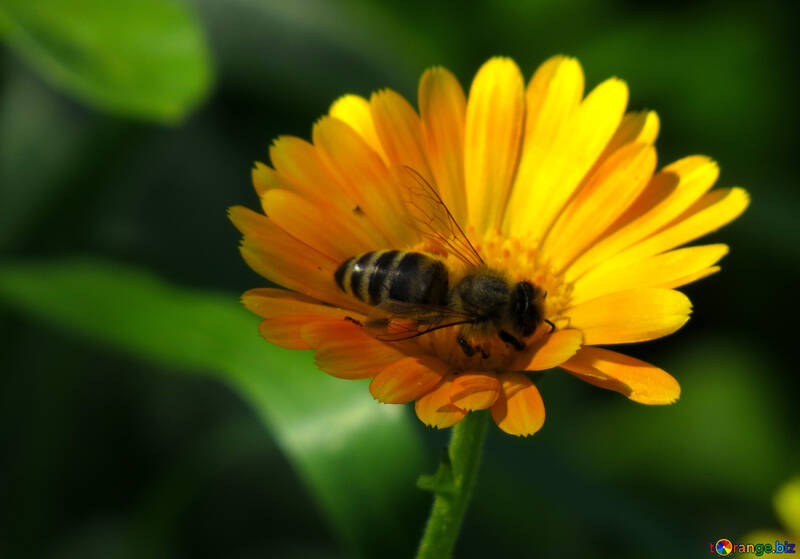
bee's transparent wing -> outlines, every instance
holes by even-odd
[[[475,322],[475,317],[468,313],[440,306],[416,304],[390,300],[372,309],[364,324],[365,331],[371,336],[379,340],[389,342],[406,340],[420,336],[443,328]]]
[[[402,196],[407,209],[412,226],[425,238],[435,243],[445,251],[453,254],[466,264],[472,267],[481,267],[484,262],[441,198],[436,187],[430,184],[419,172],[408,166],[395,166],[394,171],[399,180],[402,187]]]

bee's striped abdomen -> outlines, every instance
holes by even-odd
[[[421,253],[392,250],[385,250],[366,253],[349,259],[340,265],[333,276],[340,289],[371,305],[377,305],[389,299],[406,302],[436,305],[442,305],[446,303],[448,288],[448,271],[441,261]]]

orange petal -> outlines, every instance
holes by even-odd
[[[388,241],[372,218],[360,209],[359,202],[354,199],[343,185],[333,177],[326,167],[316,148],[307,142],[296,137],[284,136],[276,140],[270,150],[271,158],[276,170],[271,172],[269,168],[262,169],[258,167],[254,170],[254,183],[261,196],[263,208],[265,194],[271,190],[278,189],[289,190],[300,195],[320,212],[336,214],[338,221],[352,221],[352,227],[358,228],[360,237],[368,237],[371,246],[381,247],[389,245]]]
[[[426,356],[405,357],[384,368],[373,380],[370,385],[370,391],[374,398],[383,403],[403,404],[412,401],[431,391],[449,371],[449,367],[437,358],[425,355]]]
[[[542,399],[538,390],[531,380],[522,373],[514,372],[506,372],[499,377],[503,390],[491,409],[492,416],[500,429],[512,435],[523,436],[532,435],[542,427],[545,419],[545,411]]]
[[[370,104],[367,100],[360,96],[352,94],[346,94],[335,101],[332,105],[329,111],[330,115],[346,123],[359,133],[364,140],[381,156],[384,161],[389,161],[379,139],[371,113]]]
[[[524,351],[513,367],[514,369],[535,371],[550,369],[559,365],[574,355],[581,346],[583,337],[581,331],[572,329],[556,331],[544,337],[538,342],[532,345]]]
[[[670,404],[677,400],[680,395],[680,386],[673,377],[661,369],[642,361],[616,352],[594,347],[584,347],[576,356],[560,366],[581,379],[594,385],[619,392],[632,400],[645,404]]]
[[[229,208],[229,217],[234,224],[245,236],[240,247],[240,252],[249,266],[264,277],[278,284],[321,301],[332,303],[347,308],[364,308],[364,305],[339,290],[332,278],[339,263],[291,236],[264,216],[240,206]]]
[[[276,345],[289,349],[311,349],[312,347],[303,338],[301,333],[304,328],[313,323],[319,327],[330,328],[339,323],[330,318],[320,318],[319,316],[307,315],[294,315],[292,316],[281,316],[264,320],[259,325],[259,332],[264,339]]]
[[[656,162],[655,148],[646,144],[635,143],[625,145],[609,157],[588,180],[586,184],[567,206],[550,231],[542,247],[543,258],[550,261],[552,268],[559,271],[588,247],[621,215],[646,186],[655,168]]]
[[[545,143],[543,149],[535,149],[534,144],[525,146],[502,229],[514,237],[526,237],[537,243],[541,240],[595,163],[617,128],[622,118],[628,95],[626,83],[616,79],[610,79],[600,84],[588,95],[565,125],[559,128],[555,136]]]
[[[262,185],[277,188],[289,189],[316,203],[327,206],[336,205],[345,210],[351,209],[355,203],[350,198],[343,185],[334,179],[332,174],[328,172],[317,150],[314,146],[302,139],[291,136],[281,136],[275,140],[270,148],[270,157],[277,175],[272,177],[270,183],[263,180],[271,177],[263,176]]]
[[[465,410],[460,409],[451,402],[450,395],[452,384],[452,376],[444,379],[439,386],[420,398],[415,403],[415,411],[419,419],[426,425],[441,429],[451,427],[460,421],[466,414]]]
[[[373,94],[370,101],[371,114],[379,138],[388,158],[388,163],[410,166],[429,181],[433,179],[425,153],[422,131],[419,117],[416,112],[406,99],[394,91],[387,89]]]
[[[461,409],[468,411],[486,409],[497,400],[501,387],[495,374],[488,372],[467,372],[456,376],[452,382],[450,393],[450,401]]]
[[[571,299],[573,305],[615,292],[644,287],[663,287],[674,288],[712,273],[711,267],[728,252],[728,246],[721,244],[689,247],[671,251],[651,257],[621,268],[595,268],[582,277],[574,284]]]
[[[300,336],[300,329],[308,323],[307,317],[303,316],[288,316],[261,321],[259,325],[259,332],[264,339],[273,344],[289,349],[294,349],[303,350],[312,348]]]
[[[260,162],[255,162],[254,167],[251,171],[251,176],[254,187],[259,196],[260,196],[269,189],[278,187],[277,172],[268,166]]]
[[[418,234],[404,225],[403,215],[404,205],[397,185],[392,181],[387,167],[378,154],[351,128],[343,122],[331,117],[324,117],[315,124],[313,131],[314,142],[327,168],[344,188],[359,214],[369,221],[388,241],[387,246],[374,248],[401,248],[412,244],[418,240]]]
[[[460,84],[453,74],[441,67],[436,67],[426,71],[420,80],[418,98],[425,146],[434,179],[441,197],[459,224],[467,224],[467,218],[464,175],[464,149],[466,106],[466,99]]]
[[[262,205],[269,219],[294,237],[339,262],[343,262],[351,257],[374,249],[380,245],[380,237],[373,234],[374,230],[362,221],[351,212],[346,213],[333,206],[322,207],[293,192],[281,189],[273,189],[262,195]]]
[[[465,129],[465,176],[469,221],[481,235],[498,224],[505,206],[507,195],[515,172],[521,140],[525,111],[522,75],[512,59],[496,57],[491,59],[482,66],[473,81],[468,100]]]
[[[670,164],[654,176],[639,197],[598,242],[574,262],[566,272],[566,280],[573,281],[590,269],[650,235],[671,221],[695,203],[714,184],[719,172],[717,164],[705,156],[691,156]]]
[[[308,349],[312,348],[302,336],[301,330],[312,322],[323,328],[325,323],[328,327],[337,326],[347,314],[357,314],[346,310],[322,304],[314,299],[300,294],[280,289],[266,288],[248,290],[242,297],[243,304],[249,310],[267,319],[260,323],[259,330],[262,336],[271,343],[290,349]]]
[[[313,298],[282,289],[270,288],[259,288],[249,290],[242,295],[241,301],[247,309],[264,318],[272,318],[288,316],[314,316],[336,318],[342,318],[349,313],[346,310],[323,304]]]
[[[568,317],[570,327],[580,329],[584,336],[584,344],[589,345],[627,343],[645,341],[665,336],[677,330],[688,321],[691,310],[691,302],[684,294],[670,289],[650,288],[642,288],[615,293],[582,303],[565,311],[564,315]]]
[[[315,348],[315,362],[320,369],[333,376],[346,379],[358,379],[375,377],[388,366],[404,358],[405,354],[388,344],[379,341],[366,335],[361,327],[349,321],[340,320],[337,324],[330,320],[326,322],[320,321],[308,324],[301,329],[301,337],[311,347]]]

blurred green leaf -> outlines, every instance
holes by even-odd
[[[774,498],[775,508],[778,515],[783,525],[788,531],[796,536],[800,536],[800,477],[796,477],[791,480],[779,488]]]
[[[193,16],[180,3],[164,0],[71,0],[5,0],[0,6],[0,29],[10,46],[55,85],[68,91],[92,105],[104,110],[167,122],[180,119],[205,96],[211,82],[211,71],[208,52],[202,30]]]
[[[76,181],[82,185],[87,184],[87,166],[96,170],[100,165],[96,158],[103,154],[103,147],[116,146],[105,132],[112,126],[105,126],[97,116],[77,113],[63,98],[28,72],[15,68],[5,74],[3,93],[0,97],[0,250],[6,250],[25,240],[50,205],[59,205],[58,211],[63,211],[63,196]]]
[[[252,404],[310,488],[342,541],[361,553],[384,546],[407,547],[402,533],[393,529],[417,494],[414,481],[421,464],[420,445],[404,408],[374,403],[363,382],[338,380],[315,369],[310,352],[290,351],[266,344],[257,334],[258,319],[243,309],[234,295],[190,291],[173,287],[144,272],[96,260],[65,260],[57,262],[0,263],[0,301],[48,322],[157,361],[184,368],[216,373]]]
[[[669,406],[645,406],[615,401],[606,408],[597,406],[583,422],[586,426],[577,450],[582,458],[591,460],[595,474],[617,478],[628,477],[654,479],[678,493],[712,489],[726,494],[758,499],[770,492],[791,462],[789,438],[779,423],[781,410],[776,407],[776,389],[761,372],[770,367],[763,356],[759,356],[754,348],[721,340],[689,347],[664,366],[682,383],[681,399]]]

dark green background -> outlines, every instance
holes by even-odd
[[[309,366],[308,355],[272,349],[255,335],[258,319],[237,309],[239,293],[266,283],[245,266],[236,249],[239,235],[224,216],[229,205],[258,206],[249,178],[253,160],[266,161],[269,143],[281,133],[309,137],[312,124],[340,94],[390,87],[415,100],[417,80],[426,67],[440,63],[455,72],[466,89],[481,63],[497,53],[514,57],[527,78],[541,61],[560,52],[580,58],[590,88],[612,74],[629,82],[632,109],[651,108],[661,115],[660,164],[694,153],[709,154],[721,163],[720,186],[745,186],[753,201],[743,218],[705,240],[732,246],[720,273],[685,289],[695,304],[694,317],[679,334],[624,350],[662,366],[680,381],[684,395],[673,407],[645,407],[557,372],[540,381],[549,419],[535,438],[516,439],[491,428],[478,487],[456,556],[708,557],[708,543],[779,525],[770,501],[777,486],[800,470],[796,321],[800,252],[797,134],[798,14],[792,3],[706,2],[479,2],[475,3],[201,0],[169,5],[166,17],[157,0],[121,2],[128,12],[88,17],[97,1],[49,1],[47,14],[31,12],[23,1],[0,0],[0,36],[7,36],[0,64],[0,556],[19,558],[411,556],[426,518],[430,497],[414,487],[416,473],[432,472],[447,438],[415,421],[411,407],[389,409],[372,402],[365,386],[328,379]],[[59,29],[71,18],[96,24],[88,50],[78,49]],[[110,73],[97,59],[128,49],[131,58]],[[345,416],[354,434],[318,418]],[[197,34],[196,44],[174,45],[180,33]],[[49,62],[52,53],[76,73],[64,73]]]

